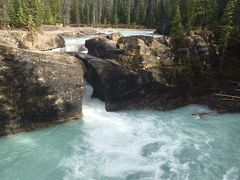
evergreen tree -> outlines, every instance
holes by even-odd
[[[35,14],[34,21],[35,21],[37,26],[39,26],[44,23],[45,9],[45,7],[42,1],[40,0],[34,0],[34,4]]]
[[[230,36],[233,30],[233,19],[234,11],[236,6],[237,0],[229,0],[229,1],[225,9],[224,14],[222,18],[221,25],[221,29],[222,29],[220,38],[219,43],[223,48],[226,48],[228,44],[228,40],[230,39]]]
[[[10,24],[12,26],[14,26],[16,21],[16,14],[13,4],[13,0],[7,0],[8,14],[9,14]]]
[[[54,24],[55,20],[54,21],[54,16],[52,15],[52,11],[50,7],[48,7],[46,13],[46,17],[44,21],[45,24]]]
[[[218,15],[219,13],[218,10],[219,12],[218,7],[217,0],[212,0],[208,2],[207,15],[206,24],[207,22],[208,27],[212,30],[216,30],[218,22]]]
[[[166,13],[164,2],[164,0],[160,0],[157,6],[158,11],[157,16],[157,21],[161,21],[162,19],[166,17],[167,14]]]
[[[126,24],[131,24],[131,0],[126,0]]]
[[[54,23],[61,23],[63,22],[62,7],[62,0],[48,0],[48,5],[46,6],[50,6],[52,13],[52,14],[54,18]]]
[[[37,31],[36,25],[33,19],[33,16],[31,15],[29,15],[27,23],[28,32],[27,36],[30,40],[32,42],[32,46],[34,46],[35,40],[36,35]]]
[[[1,25],[5,27],[9,24],[10,18],[9,20],[8,5],[6,0],[0,0],[0,28],[1,26]]]
[[[172,29],[171,31],[171,35],[175,37],[180,38],[184,35],[183,31],[182,20],[180,12],[180,10],[179,6],[177,6],[175,14],[173,21]]]
[[[117,10],[118,10],[118,1],[117,0],[113,0],[113,11],[112,15],[113,19],[113,24],[118,24],[119,22]]]
[[[63,0],[62,2],[62,6],[63,20],[63,24],[64,26],[69,25],[70,21],[70,1],[68,0]]]
[[[16,25],[19,27],[24,27],[26,25],[27,21],[26,14],[25,10],[24,3],[22,0],[18,0],[17,3],[17,8],[16,21]]]
[[[221,57],[220,62],[220,68],[222,69],[224,59],[224,55],[227,47],[228,47],[229,40],[233,31],[233,19],[234,11],[236,7],[237,3],[237,0],[229,0],[225,9],[224,14],[222,18],[221,25],[221,30],[222,28],[219,41],[220,49],[220,53]]]
[[[143,25],[144,21],[144,1],[142,0],[138,0],[137,7],[138,11],[137,9],[137,15],[138,13],[137,17],[139,18],[138,23],[142,25]]]
[[[90,9],[89,2],[87,1],[85,1],[83,13],[85,14],[83,14],[85,18],[84,21],[85,24],[90,24]]]

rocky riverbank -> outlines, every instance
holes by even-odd
[[[82,116],[82,102],[83,92],[85,88],[84,79],[84,72],[85,66],[79,59],[65,54],[54,53],[50,50],[57,48],[63,48],[65,45],[64,38],[72,38],[98,36],[103,36],[100,29],[96,30],[91,28],[64,28],[52,26],[42,27],[36,35],[33,42],[29,39],[27,31],[21,30],[0,30],[0,115],[0,136],[46,127],[65,122]]]
[[[168,36],[164,36],[160,38],[155,38],[148,36],[141,36],[123,37],[120,33],[115,33],[105,36],[98,30],[76,30],[72,31],[48,30],[38,34],[33,47],[27,37],[26,31],[0,31],[1,38],[0,45],[0,136],[49,126],[79,118],[82,114],[82,97],[85,86],[83,82],[84,76],[94,88],[93,97],[105,101],[107,111],[116,111],[131,108],[149,108],[164,111],[195,103],[207,105],[219,112],[240,112],[240,106],[239,99],[235,99],[239,94],[239,78],[238,68],[234,67],[226,72],[223,78],[216,69],[219,61],[215,43],[211,33],[207,32],[192,32],[180,41]],[[53,49],[64,47],[63,37],[92,37],[84,44],[88,50],[88,55],[76,52],[67,54],[49,52]]]
[[[160,110],[168,110],[195,103],[208,105],[213,109],[219,112],[240,112],[240,104],[238,100],[225,99],[217,95],[222,92],[227,93],[233,93],[234,87],[228,83],[231,78],[226,79],[214,74],[218,72],[215,68],[218,64],[217,54],[211,32],[205,33],[201,32],[191,34],[180,41],[176,39],[166,36],[156,39],[144,36],[122,37],[117,34],[110,36],[90,39],[86,41],[86,45],[89,55],[79,54],[75,56],[83,61],[87,68],[87,72],[86,77],[94,89],[93,97],[99,98],[105,101],[107,111],[113,111],[130,108],[152,108]],[[179,59],[184,59],[189,56],[194,58],[191,63],[194,69],[187,68],[179,63]]]
[[[79,60],[73,57],[67,55],[63,55],[26,50],[0,45],[0,135],[5,135],[27,130],[35,129],[41,127],[45,127],[66,121],[70,119],[82,117],[82,98],[85,85],[83,79],[83,66]]]

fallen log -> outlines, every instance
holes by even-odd
[[[192,113],[193,116],[199,116],[201,118],[204,116],[216,113],[214,112],[199,112],[197,113]]]
[[[223,97],[235,99],[239,99],[240,101],[240,96],[235,96],[223,94],[215,93],[213,94],[220,97]]]
[[[229,81],[229,82],[237,85],[240,86],[240,82],[236,81]]]

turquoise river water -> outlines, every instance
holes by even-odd
[[[51,128],[36,131],[28,133],[23,133],[0,139],[0,180],[7,180],[107,180],[158,180],[162,179],[177,180],[240,180],[240,114],[227,114],[223,115],[215,114],[199,118],[190,114],[197,112],[210,111],[207,107],[196,105],[187,106],[176,110],[165,112],[161,112],[149,110],[132,110],[113,113],[106,112],[104,108],[104,103],[98,100],[90,98],[91,89],[88,85],[86,95],[84,99],[83,108],[84,117],[79,121],[68,123]]]
[[[18,134],[0,139],[0,180],[240,180],[240,114],[227,114],[221,115],[217,113],[200,118],[190,114],[198,112],[206,112],[211,111],[206,107],[195,105],[188,106],[176,110],[165,112],[161,112],[149,110],[131,110],[113,113],[106,112],[103,102],[90,98],[92,90],[88,85],[84,99],[83,106],[84,117],[78,121],[64,124],[54,127],[31,132]],[[121,31],[124,36],[137,35],[151,35],[152,32]],[[85,43],[86,38],[66,40],[66,45],[78,45]]]

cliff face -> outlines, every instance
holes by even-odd
[[[71,56],[46,53],[36,52],[14,48],[2,45],[0,45],[0,136],[9,134],[21,131],[34,129],[47,126],[68,120],[68,118],[79,118],[82,114],[82,98],[84,89],[83,72],[83,67],[79,60]]]

